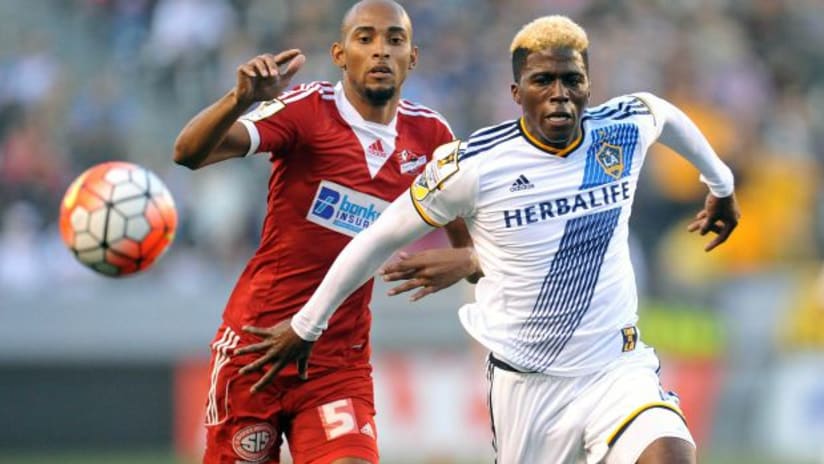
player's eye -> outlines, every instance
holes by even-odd
[[[371,41],[371,37],[369,36],[360,36],[356,38],[357,41],[362,44],[366,44],[370,42]]]
[[[395,37],[390,37],[389,42],[393,45],[400,45],[404,43],[405,41],[404,37],[398,36],[393,36]]]

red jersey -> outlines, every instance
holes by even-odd
[[[445,121],[437,112],[401,99],[395,118],[387,125],[365,121],[346,98],[341,83],[315,82],[297,88],[259,106],[239,120],[248,128],[252,142],[249,153],[269,153],[272,165],[268,196],[268,208],[263,226],[261,244],[239,278],[224,312],[224,321],[237,332],[245,325],[267,327],[291,317],[308,301],[339,253],[356,234],[374,221],[389,203],[405,191],[427,162],[436,147],[453,139],[453,134]],[[368,362],[371,319],[369,308],[373,284],[371,279],[355,292],[342,304],[329,322],[329,327],[315,344],[309,365],[331,367],[349,366]]]

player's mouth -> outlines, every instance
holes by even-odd
[[[556,128],[568,127],[569,125],[573,124],[574,120],[573,115],[567,112],[559,112],[561,111],[549,113],[545,118],[551,127]]]
[[[386,66],[380,65],[370,68],[367,74],[370,77],[377,79],[387,79],[392,77],[392,71],[390,67]]]

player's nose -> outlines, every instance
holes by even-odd
[[[553,83],[550,88],[550,101],[565,101],[569,100],[569,95],[568,90],[560,79],[556,79]]]
[[[377,38],[373,43],[373,57],[380,58],[384,59],[389,57],[389,47],[387,41],[383,38]]]

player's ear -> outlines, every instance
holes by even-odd
[[[512,83],[511,86],[511,91],[512,97],[514,102],[520,106],[521,104],[520,86],[516,83]]]
[[[418,55],[419,51],[417,46],[413,46],[411,52],[409,66],[409,70],[410,70],[414,69],[417,64],[418,60]]]
[[[345,53],[343,45],[338,42],[332,44],[330,51],[330,55],[334,64],[341,69],[345,70],[346,68]]]

